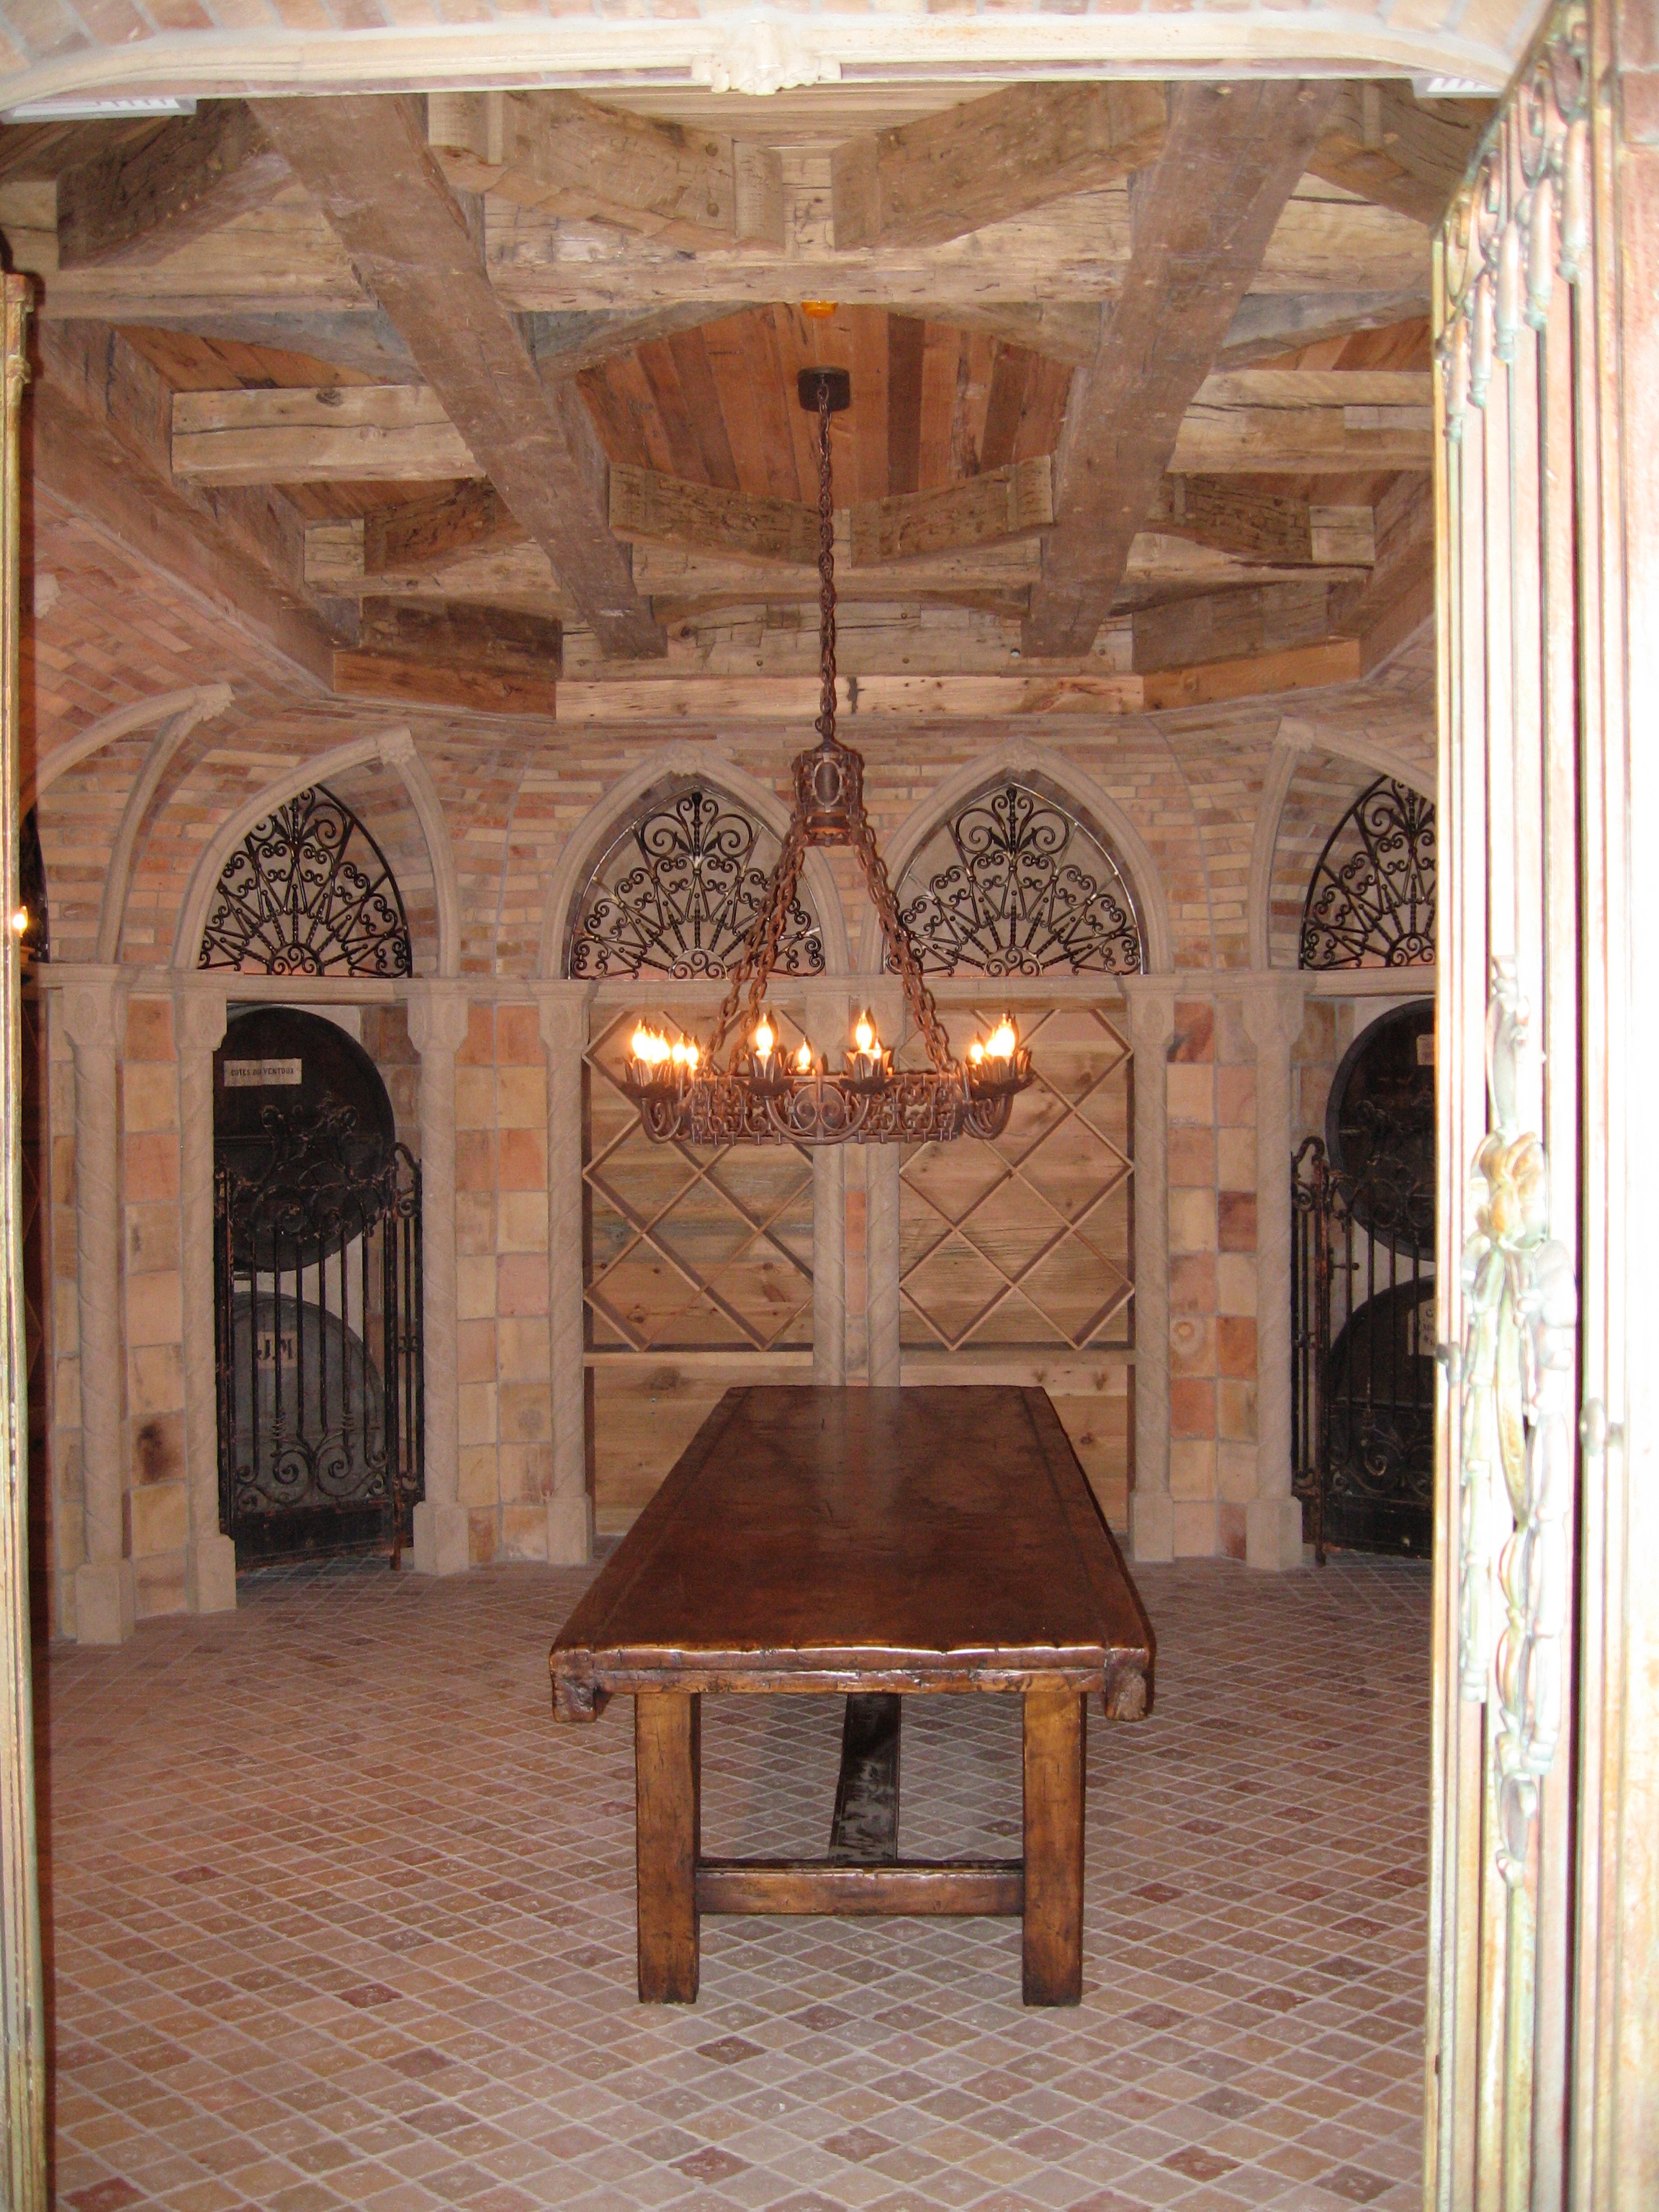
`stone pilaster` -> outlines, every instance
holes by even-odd
[[[539,1001],[541,1035],[547,1055],[550,1317],[552,1399],[553,1489],[548,1509],[548,1558],[556,1565],[582,1565],[592,1557],[593,1516],[587,1460],[586,1401],[583,1213],[583,1060],[588,1037],[588,986],[567,984],[546,987]]]
[[[1303,1560],[1302,1510],[1291,1488],[1291,1054],[1303,1024],[1304,988],[1300,975],[1285,973],[1254,981],[1243,1000],[1243,1017],[1256,1054],[1257,1167],[1257,1495],[1246,1510],[1248,1564],[1276,1571],[1301,1566]]]
[[[470,1561],[469,1520],[459,1499],[459,1464],[456,1212],[456,1054],[467,1036],[469,1014],[464,985],[447,981],[422,982],[412,988],[406,1009],[410,1036],[421,1061],[419,1096],[422,1210],[424,1376],[424,1498],[414,1511],[414,1566],[419,1573],[446,1574],[464,1571]]]
[[[813,1154],[813,1382],[837,1386],[845,1383],[847,1372],[847,1299],[846,1267],[847,1154],[843,1146],[822,1146]],[[845,988],[807,987],[804,1026],[813,1049],[833,1068],[841,1066],[849,1030],[851,1004]]]
[[[1174,1518],[1170,1487],[1170,1324],[1167,1051],[1175,1024],[1175,980],[1160,976],[1131,979],[1126,982],[1133,1057],[1135,1278],[1134,1488],[1130,1499],[1131,1550],[1137,1561],[1168,1561],[1174,1556]]]
[[[218,1469],[216,1313],[214,1300],[214,1118],[213,1055],[225,1036],[228,994],[218,984],[192,984],[174,993],[174,1038],[178,1074],[180,1146],[180,1232],[185,1460],[189,1510],[186,1596],[191,1612],[211,1613],[235,1608],[235,1545],[221,1528]]]
[[[82,1643],[118,1644],[131,1634],[135,1620],[135,1584],[125,1537],[122,1441],[124,1355],[121,1314],[120,1217],[117,1073],[125,1016],[125,995],[118,968],[79,968],[63,988],[64,1021],[75,1057],[77,1279],[81,1354],[82,1445],[85,1559],[76,1573],[76,1637]]]

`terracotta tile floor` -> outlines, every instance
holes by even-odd
[[[619,1703],[591,1730],[550,1725],[544,1651],[585,1577],[511,1565],[436,1584],[362,1564],[245,1577],[237,1615],[148,1623],[122,1652],[54,1650],[46,1674],[57,2200],[86,2212],[160,2205],[186,2212],[649,2208],[1119,2212],[1149,2207],[1417,2207],[1428,1726],[1428,1570],[1352,1562],[1280,1579],[1209,1561],[1139,1573],[1162,1645],[1157,1715],[1141,1729],[1091,1723],[1085,2000],[1078,2012],[1023,2010],[1017,1923],[705,1922],[702,2000],[695,2009],[641,2009],[633,1996],[631,1709]],[[712,1850],[823,1849],[837,1759],[839,1701],[803,1698],[706,1701],[706,1832]],[[1009,1851],[1019,1817],[1017,1702],[967,1698],[912,1700],[904,1730],[902,1844],[908,1852]]]

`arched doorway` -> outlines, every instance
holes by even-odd
[[[396,1136],[391,1098],[370,1056],[335,1022],[289,1006],[258,1006],[234,1015],[215,1061],[215,1274],[221,1528],[236,1542],[239,1561],[388,1547],[396,1564],[423,1490],[420,1168]]]

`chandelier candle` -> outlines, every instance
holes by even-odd
[[[675,1043],[642,1022],[635,1030],[623,1084],[652,1139],[700,1145],[943,1141],[967,1135],[991,1139],[1006,1129],[1015,1097],[1032,1081],[1030,1059],[1011,1015],[969,1047],[966,1062],[954,1057],[908,929],[900,914],[862,802],[862,757],[836,738],[836,604],[830,416],[850,405],[850,379],[844,369],[818,367],[799,372],[799,404],[818,417],[821,691],[817,745],[793,762],[793,805],[787,837],[705,1048],[686,1038]],[[856,854],[879,922],[889,967],[896,972],[931,1065],[921,1070],[897,1070],[867,1010],[857,1018],[841,1073],[832,1073],[805,1042],[791,1060],[764,1002],[808,847],[850,846]]]

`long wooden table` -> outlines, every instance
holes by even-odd
[[[1086,1695],[1101,1692],[1109,1718],[1139,1719],[1148,1708],[1155,1646],[1150,1623],[1053,1407],[1042,1389],[986,1387],[878,1389],[777,1387],[731,1390],[711,1415],[561,1631],[550,1656],[556,1717],[592,1722],[612,1693],[635,1697],[638,1992],[646,2002],[695,2002],[699,1984],[699,1916],[703,1913],[1001,1914],[1023,1917],[1023,1996],[1029,2005],[1080,2001]],[[701,1856],[700,1699],[705,1692],[848,1692],[842,1763],[825,1861],[713,1861]],[[922,1863],[897,1857],[899,1719],[903,1693],[969,1691],[1018,1692],[1023,1696],[1024,1850],[1021,1859]]]

